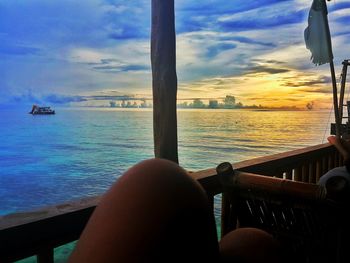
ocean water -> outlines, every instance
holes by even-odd
[[[153,134],[152,111],[148,109],[77,108],[58,108],[54,116],[33,116],[20,109],[1,109],[0,114],[0,215],[21,211],[26,211],[83,197],[101,194],[127,169],[134,164],[145,159],[153,157]],[[193,110],[187,109],[178,111],[179,164],[189,170],[194,171],[214,167],[224,161],[236,162],[253,158],[300,148],[325,142],[329,131],[329,123],[332,118],[330,111],[275,111],[241,110]],[[62,263],[66,261],[74,246],[74,242],[55,249],[55,263]],[[220,196],[216,196],[215,213],[218,223],[220,212]],[[25,263],[35,263],[37,258],[31,257],[18,262]]]
[[[152,113],[151,109],[74,108],[57,108],[57,115],[43,116],[32,116],[24,110],[5,109],[0,111],[0,215],[20,211],[30,210],[79,198],[101,194],[127,169],[135,163],[153,156]],[[214,167],[224,161],[236,162],[252,158],[304,147],[325,142],[329,131],[330,111],[274,111],[240,110],[187,110],[178,110],[179,161],[183,168],[194,171]]]

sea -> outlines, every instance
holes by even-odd
[[[81,108],[68,107],[66,108],[55,108],[56,115],[30,115],[27,109],[1,109],[0,114],[0,215],[38,209],[45,206],[57,204],[84,197],[102,194],[131,166],[143,160],[153,157],[153,130],[152,109],[96,108],[89,107]],[[305,147],[326,142],[330,131],[330,123],[334,117],[329,110],[307,110],[303,111],[279,110],[223,109],[178,109],[178,140],[179,162],[181,166],[190,171],[196,171],[215,167],[222,162],[236,162]],[[64,256],[56,262],[64,262]],[[66,250],[63,254],[69,254]]]

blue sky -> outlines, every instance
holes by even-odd
[[[50,1],[46,0],[0,0],[0,103],[30,103],[34,102],[51,103],[73,102],[92,103],[99,96],[118,98],[119,96],[151,97],[150,38],[150,0],[87,0],[83,1],[73,0]],[[328,65],[316,67],[310,62],[310,52],[305,48],[303,32],[307,25],[308,12],[312,1],[266,0],[255,1],[227,0],[175,0],[177,40],[177,69],[179,84],[178,98],[221,98],[228,94],[234,95],[245,104],[282,105],[302,105],[309,101],[313,101],[322,108],[331,102],[331,90]],[[350,0],[339,0],[328,2],[330,28],[332,33],[333,49],[339,77],[341,60],[349,58],[350,42]]]

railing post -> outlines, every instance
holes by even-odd
[[[299,166],[295,168],[294,171],[294,181],[301,181],[302,179],[302,168]]]
[[[322,175],[326,173],[328,171],[327,166],[328,168],[328,160],[327,156],[323,156],[322,159]]]
[[[317,183],[322,175],[323,175],[322,172],[322,158],[321,160],[317,160],[316,165],[316,173],[315,182],[313,183]]]
[[[316,167],[314,162],[312,160],[309,164],[309,169],[308,182],[311,183],[315,183],[316,181]]]
[[[308,163],[304,163],[302,167],[302,182],[308,182],[309,180],[309,165]]]

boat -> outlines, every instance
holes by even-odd
[[[55,114],[55,110],[52,110],[51,107],[40,107],[36,105],[34,105],[33,104],[32,109],[29,113],[29,114],[36,115],[50,115]]]

